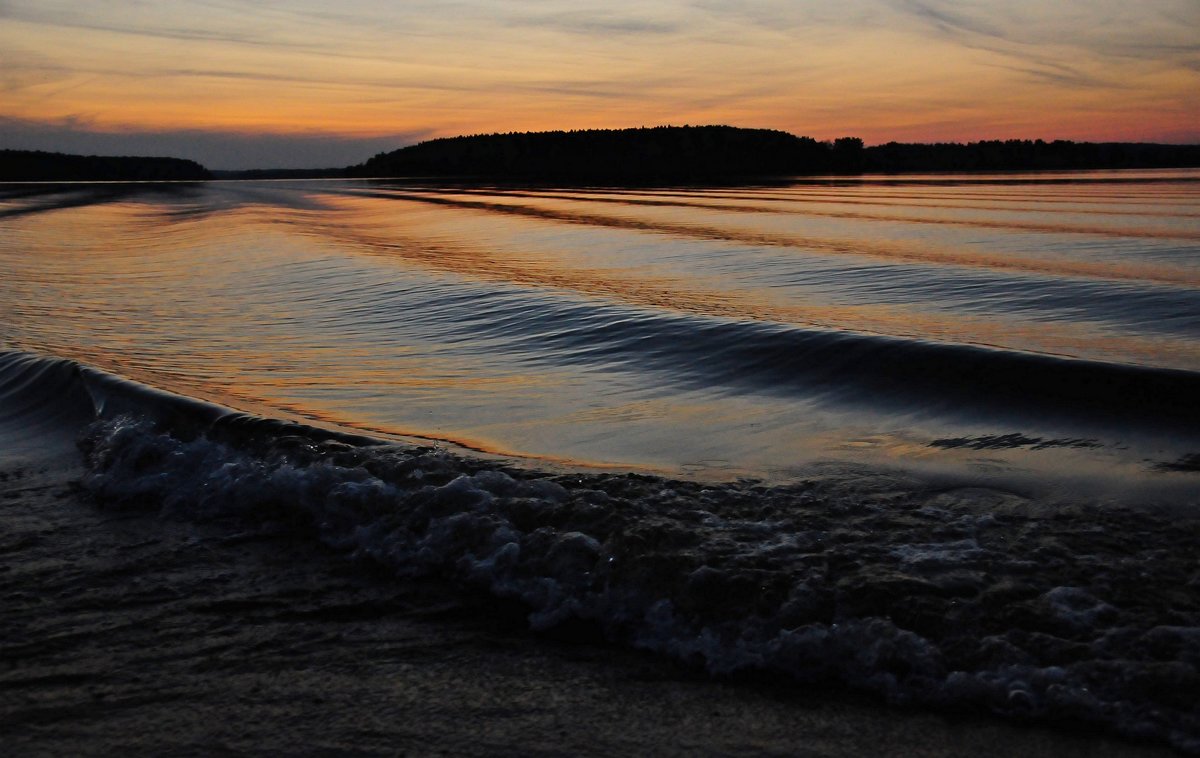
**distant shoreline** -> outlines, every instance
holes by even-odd
[[[621,183],[673,181],[701,182],[811,175],[857,175],[865,173],[961,172],[1146,168],[1183,168],[1200,166],[1200,145],[1160,145],[1136,143],[1077,143],[1064,141],[1016,140],[967,143],[907,144],[892,142],[867,148],[859,138],[847,137],[825,142],[780,131],[719,126],[682,127],[479,135],[433,140],[379,155],[346,171],[349,177],[409,176],[462,177],[535,181]]]
[[[212,178],[212,173],[195,161],[168,157],[112,156],[88,156],[38,151],[0,150],[0,181],[141,181],[206,180]]]
[[[164,157],[116,157],[72,155],[39,151],[0,150],[0,181],[202,181],[212,179],[286,179],[414,177],[457,180],[613,184],[637,184],[671,182],[734,183],[792,176],[888,174],[1183,168],[1200,167],[1200,146],[1145,143],[1080,143],[1067,141],[1019,140],[921,144],[893,142],[867,147],[861,139],[848,137],[826,142],[774,130],[711,126],[685,126],[629,129],[534,132],[464,136],[431,140],[375,156],[359,164],[342,168],[210,170],[194,161]]]

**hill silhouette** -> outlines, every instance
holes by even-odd
[[[825,142],[780,131],[719,126],[664,126],[649,128],[537,132],[478,135],[436,139],[377,155],[364,163],[345,169],[348,177],[418,176],[615,183],[657,181],[724,181],[758,177],[875,172],[1049,170],[1184,167],[1200,166],[1200,146],[1132,143],[1078,143],[1067,141],[1019,140],[924,144],[889,143],[866,148],[860,138],[848,137]]]
[[[0,181],[135,181],[202,180],[211,178],[211,174],[205,167],[191,160],[163,157],[116,157],[75,155],[38,151],[0,150]]]
[[[808,137],[799,137],[782,131],[721,126],[662,126],[650,128],[536,132],[481,135],[436,139],[379,155],[347,170],[349,176],[461,176],[537,180],[646,181],[653,180],[698,181],[833,171],[841,154],[835,148]]]

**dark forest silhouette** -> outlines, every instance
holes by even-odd
[[[634,129],[565,131],[479,135],[433,140],[379,155],[348,171],[353,176],[418,175],[499,177],[519,179],[618,181],[659,180],[700,180],[773,175],[832,170],[832,150],[813,139],[767,129],[743,129],[725,126],[663,127]]]
[[[1038,140],[985,141],[970,143],[905,144],[893,142],[864,149],[863,170],[871,172],[1055,170],[1090,169],[1177,168],[1200,166],[1200,145],[1171,145],[1144,143],[1079,143],[1061,140],[1049,142]]]
[[[175,158],[157,157],[115,157],[74,155],[36,151],[0,150],[0,181],[134,181],[201,180],[212,178],[209,171],[194,161]]]
[[[650,128],[509,133],[441,138],[379,154],[361,164],[342,169],[295,169],[210,172],[194,161],[169,158],[79,156],[45,152],[0,150],[0,181],[114,181],[365,177],[426,177],[567,183],[734,182],[761,178],[827,174],[1057,170],[1200,167],[1200,145],[1172,145],[1139,143],[1079,143],[1068,141],[1019,140],[924,144],[889,143],[867,148],[860,138],[848,137],[825,142],[776,130],[712,126],[662,126]]]
[[[432,140],[376,156],[362,164],[347,169],[347,175],[363,177],[413,176],[501,178],[519,180],[592,181],[721,180],[774,176],[882,172],[1147,168],[1200,166],[1200,146],[1026,140],[986,141],[971,143],[908,144],[894,143],[866,148],[860,138],[848,137],[826,142],[774,130],[737,128],[726,126],[685,126],[613,130],[593,130],[477,135]]]

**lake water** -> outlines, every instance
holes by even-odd
[[[966,468],[982,473],[1075,471],[1142,479],[1198,451],[1194,396],[1200,377],[1200,171],[833,179],[748,188],[587,190],[451,188],[380,182],[287,182],[83,186],[10,192],[0,209],[3,226],[0,343],[70,358],[161,387],[239,407],[384,433],[439,440],[500,454],[712,478],[749,475],[781,481],[834,460]]]
[[[807,681],[835,681],[901,702],[974,707],[1022,717],[1081,720],[1200,751],[1200,723],[1187,692],[1200,692],[1200,580],[1193,569],[1200,479],[1200,170],[806,179],[745,187],[580,189],[437,185],[399,181],[300,181],[179,184],[12,185],[0,188],[0,423],[10,457],[28,454],[64,429],[85,451],[83,486],[98,502],[196,520],[235,516],[274,529],[298,519],[334,549],[385,565],[399,576],[438,575],[527,605],[535,628],[583,618],[616,640],[702,664],[715,673],[764,668]]]

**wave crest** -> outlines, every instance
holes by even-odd
[[[877,693],[892,702],[979,708],[1012,716],[1079,720],[1108,726],[1126,734],[1158,737],[1186,750],[1200,751],[1200,724],[1193,697],[1200,688],[1200,614],[1190,553],[1198,528],[1130,510],[1078,508],[1040,516],[1003,493],[925,489],[854,493],[814,481],[775,488],[744,482],[716,486],[637,475],[550,475],[463,458],[433,447],[346,444],[312,429],[297,434],[176,434],[152,421],[123,416],[94,423],[82,440],[90,469],[83,483],[104,507],[157,510],[176,518],[249,520],[263,528],[311,533],[335,549],[385,567],[398,577],[439,576],[524,604],[536,630],[579,619],[599,626],[609,638],[693,662],[717,674],[765,670],[806,682],[838,683]]]
[[[437,447],[395,444],[244,414],[132,383],[68,361],[5,352],[0,357],[0,430],[79,430],[86,465],[81,484],[102,508],[129,509],[185,520],[223,521],[318,539],[345,555],[383,567],[397,577],[437,576],[524,605],[535,630],[573,622],[588,623],[612,640],[669,655],[722,675],[750,671],[870,691],[892,702],[985,710],[1014,717],[1081,721],[1200,753],[1200,575],[1193,560],[1200,527],[1195,519],[1102,505],[1053,505],[992,489],[940,485],[879,471],[770,487],[748,480],[713,485],[637,474],[552,474],[453,454]]]

